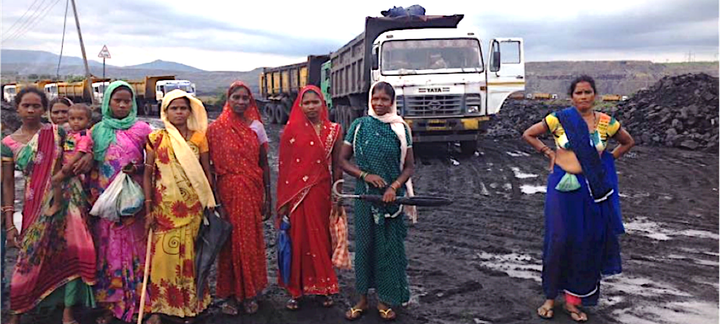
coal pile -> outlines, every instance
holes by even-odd
[[[665,77],[648,89],[640,90],[628,100],[615,106],[599,104],[597,108],[617,118],[630,133],[638,145],[675,147],[691,150],[699,150],[713,152],[718,152],[718,114],[719,110],[718,93],[718,78],[701,73]],[[571,103],[549,102],[541,102],[530,100],[508,100],[488,126],[488,135],[492,137],[520,137],[523,131],[533,124],[540,121],[549,113],[567,107]]]
[[[2,127],[2,137],[4,137],[11,134],[18,129],[21,125],[21,121],[13,105],[2,100],[0,115],[1,113]]]
[[[488,129],[488,136],[506,138],[520,138],[525,130],[534,124],[541,121],[546,116],[552,112],[560,110],[569,106],[569,104],[552,103],[529,100],[519,100],[509,99],[504,104],[498,114],[491,119]]]
[[[660,146],[677,147],[690,150],[699,150],[717,152],[718,148],[718,78],[701,73],[665,77],[648,89],[638,91],[632,98],[618,106],[615,113],[616,117],[633,136],[638,144],[652,146]]]

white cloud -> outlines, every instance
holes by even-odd
[[[366,16],[378,16],[380,11],[392,6],[393,2],[375,0],[342,2],[330,0],[320,0],[309,3],[297,1],[262,1],[178,0],[170,2],[150,2],[141,0],[105,1],[76,0],[88,56],[94,59],[103,45],[107,44],[113,56],[110,64],[122,66],[148,62],[158,59],[177,62],[209,70],[247,70],[260,66],[273,66],[300,61],[307,54],[323,54],[338,48],[362,32]],[[485,2],[475,1],[434,1],[423,4],[429,14],[466,14],[460,28],[476,30],[483,38],[512,36],[523,37],[526,42],[526,60],[602,60],[643,59],[663,62],[683,60],[688,52],[694,52],[696,60],[716,60],[718,50],[718,4],[716,0],[698,0],[691,3],[681,0],[607,0],[600,2],[579,2],[575,0],[556,0],[540,1],[518,0]],[[12,25],[34,4],[33,8],[51,8],[45,17],[20,37],[2,44],[2,48],[42,50],[59,53],[65,2],[60,0],[2,0],[2,40],[11,35],[25,20],[11,29]],[[68,20],[65,48],[65,55],[81,56],[72,14]],[[393,3],[406,6],[414,3]],[[35,17],[42,17],[42,10]]]

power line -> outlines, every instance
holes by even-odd
[[[68,14],[69,0],[66,0],[66,6],[64,19],[63,28],[63,32],[62,36],[61,47],[56,74],[57,79],[59,80],[59,73],[63,52],[65,35],[66,27],[67,16]]]
[[[32,20],[38,16],[40,12],[43,5],[45,4],[46,0],[42,0],[42,1],[29,17],[26,18],[25,21],[20,24],[11,35],[6,37],[3,41],[4,42],[16,36],[27,26],[32,22]]]
[[[35,0],[28,8],[23,14],[20,18],[19,18],[9,27],[5,33],[5,34],[10,33],[13,28],[23,19],[36,3],[38,3],[39,0]]]
[[[23,30],[16,36],[9,40],[15,40],[23,36],[29,31],[33,29],[39,23],[43,21],[44,19],[49,13],[57,4],[61,0],[56,0],[56,1],[46,7],[46,9],[33,21]]]

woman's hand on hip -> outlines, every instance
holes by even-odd
[[[553,172],[555,164],[556,158],[556,152],[550,149],[545,151],[544,155],[550,159],[549,167],[549,171],[552,172]]]
[[[377,188],[382,188],[387,186],[387,184],[383,178],[377,175],[373,174],[369,174],[365,176],[364,181],[372,185]]]

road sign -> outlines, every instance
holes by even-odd
[[[106,45],[104,45],[102,49],[98,55],[99,58],[108,59],[112,58],[111,57],[111,55]]]

